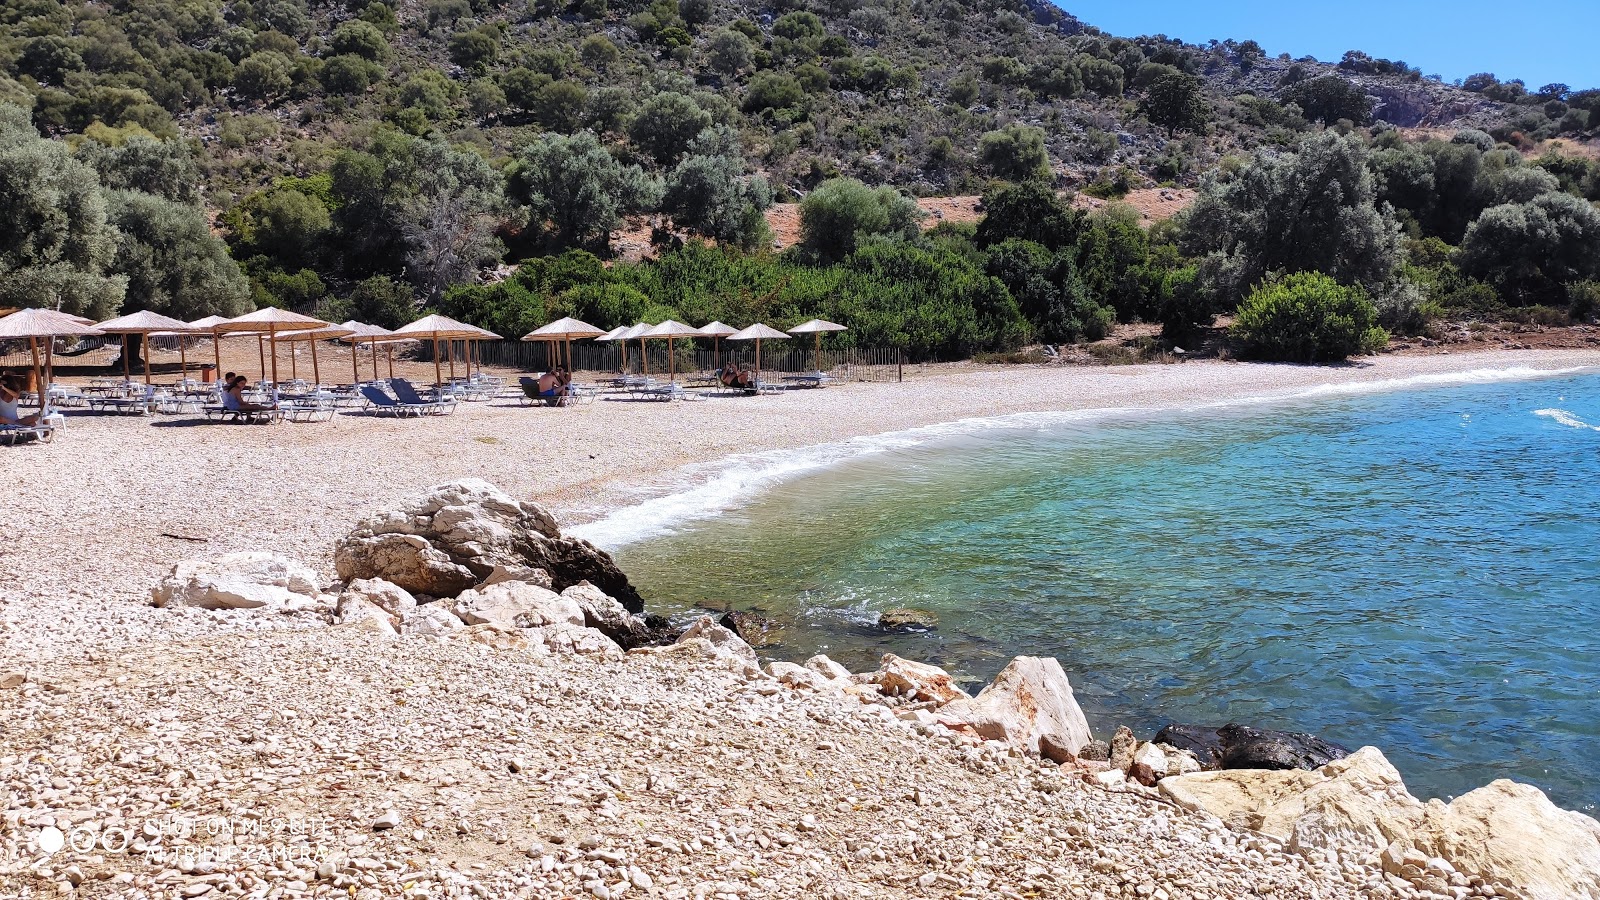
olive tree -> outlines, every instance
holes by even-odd
[[[646,175],[638,166],[624,166],[608,153],[593,134],[586,131],[570,136],[547,134],[519,149],[508,171],[510,195],[527,209],[534,224],[542,226],[557,247],[599,246],[621,224],[622,216],[651,209],[659,203],[663,192],[660,182]]]
[[[823,262],[836,261],[854,252],[862,239],[876,235],[896,236],[912,240],[918,235],[922,212],[913,200],[890,187],[871,188],[856,179],[836,178],[825,182],[801,201],[801,246]]]

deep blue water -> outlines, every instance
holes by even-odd
[[[1419,796],[1452,797],[1501,776],[1544,787],[1558,804],[1594,812],[1600,791],[1592,776],[1600,740],[1600,375],[1582,375],[1353,394],[1328,393],[1286,402],[1164,413],[1034,417],[887,443],[803,475],[776,480],[725,513],[619,549],[618,558],[656,608],[684,611],[703,601],[761,610],[795,621],[776,657],[797,659],[822,649],[859,671],[887,650],[940,664],[977,682],[989,678],[1014,654],[1054,655],[1067,668],[1097,734],[1124,722],[1146,737],[1169,721],[1309,730],[1350,746],[1380,746]],[[888,637],[866,628],[879,611],[900,605],[933,609],[942,621],[934,633]]]

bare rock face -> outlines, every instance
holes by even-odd
[[[677,639],[676,646],[697,649],[704,655],[733,661],[754,667],[758,665],[758,656],[752,647],[732,631],[718,624],[709,616],[701,616]]]
[[[808,669],[820,675],[829,680],[848,679],[851,674],[847,668],[823,654],[818,654],[808,659],[803,666]]]
[[[969,699],[970,695],[956,686],[950,675],[940,667],[904,659],[892,653],[886,653],[882,658],[879,669],[870,677],[870,683],[878,685],[885,695],[909,697],[918,701],[945,704],[962,699]]]
[[[1057,660],[1048,657],[1015,657],[990,685],[973,698],[956,700],[940,708],[940,715],[966,722],[983,738],[1002,741],[1020,749],[1059,762],[1075,761],[1078,750],[1093,739],[1087,721],[1076,701],[1069,679]]]
[[[464,623],[442,603],[433,603],[420,606],[403,621],[402,633],[406,635],[444,637],[465,627]]]
[[[1462,795],[1449,804],[1429,803],[1412,841],[1427,856],[1442,859],[1463,874],[1512,887],[1533,900],[1555,900],[1559,898],[1600,899],[1600,822],[1586,815],[1557,808],[1538,788],[1502,779]]]
[[[354,596],[365,600],[376,606],[398,621],[402,620],[415,612],[418,606],[416,599],[405,589],[382,579],[358,579],[347,585],[340,599],[340,608],[344,606],[347,598]]]
[[[214,610],[234,609],[280,611],[315,608],[318,591],[318,577],[309,566],[275,553],[253,551],[227,554],[205,560],[186,560],[175,565],[170,575],[151,590],[151,601],[154,606],[182,605]]]
[[[362,594],[346,592],[338,600],[337,615],[340,623],[361,628],[390,636],[398,636],[397,623],[399,619]]]
[[[664,618],[653,616],[637,616],[627,610],[622,603],[586,581],[562,590],[561,596],[576,603],[581,611],[584,626],[600,631],[625,650],[650,644],[658,644],[672,640],[674,636],[669,624]]]
[[[335,547],[335,563],[340,579],[383,578],[413,593],[444,597],[456,595],[490,580],[539,581],[533,571],[542,570],[556,592],[587,580],[633,613],[642,612],[644,602],[609,555],[583,540],[562,535],[548,512],[536,504],[515,499],[480,479],[466,479],[434,488],[397,509],[367,519]]]

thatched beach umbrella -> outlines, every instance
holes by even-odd
[[[320,385],[320,369],[317,351],[317,342],[347,337],[355,334],[354,330],[343,326],[330,326],[322,328],[284,333],[271,338],[274,344],[282,342],[292,344],[299,341],[308,341],[311,346],[314,384]]]
[[[720,339],[724,338],[737,333],[737,329],[715,320],[697,330],[700,336],[714,338],[714,368],[720,368]]]
[[[190,330],[188,323],[146,310],[102,322],[95,326],[101,333],[122,335],[123,341],[123,358],[125,377],[131,380],[128,357],[129,347],[128,336],[137,334],[146,336],[157,333],[170,332],[182,333]],[[151,383],[149,349],[147,345],[144,357],[144,380],[147,386]]]
[[[29,341],[40,412],[45,413],[49,383],[43,373],[51,369],[54,338],[60,336],[89,336],[102,334],[93,324],[85,324],[76,317],[48,309],[27,308],[8,314],[0,319],[0,340],[25,338]],[[39,338],[46,338],[46,351],[44,365],[41,370],[38,346]]]
[[[382,327],[349,320],[337,326],[351,331],[347,337],[352,349],[352,361],[353,383],[360,383],[358,364],[359,356],[359,348],[362,343],[369,343],[371,347],[374,381],[379,380],[377,357],[377,338],[390,336],[394,333]]]
[[[618,336],[627,330],[627,326],[619,326],[595,338],[595,342],[613,342],[618,340]],[[621,367],[625,372],[626,364],[626,343],[623,344],[622,363]]]
[[[217,330],[220,325],[229,321],[226,317],[211,315],[188,323],[190,331],[197,333],[209,333],[213,339],[214,357],[217,378],[221,377],[223,371],[220,354],[220,341],[223,333]]]
[[[596,338],[606,334],[604,330],[571,317],[565,317],[534,330],[520,339],[524,341],[542,341],[563,343],[566,347],[566,360],[569,371],[572,369],[571,344],[572,339]]]
[[[481,376],[481,350],[478,346],[478,342],[485,340],[503,340],[502,336],[489,330],[470,325],[477,333],[474,337],[467,339],[469,372],[469,378],[474,360],[476,358],[477,371]]]
[[[444,385],[439,357],[439,340],[467,339],[480,334],[483,330],[442,315],[432,314],[394,330],[394,336],[416,339],[430,339],[433,345],[436,374],[436,384],[441,387]],[[454,356],[451,360],[451,376],[454,377]]]
[[[701,336],[698,330],[683,323],[668,319],[643,334],[642,339],[665,338],[668,342],[669,368],[669,381],[675,382],[675,358],[673,354],[673,341],[678,338],[689,338]]]
[[[790,336],[761,323],[756,323],[726,337],[731,341],[743,341],[752,340],[756,342],[755,359],[755,370],[758,376],[760,372],[760,349],[762,340],[785,340]]]
[[[266,335],[269,340],[275,339],[278,333],[310,330],[330,326],[330,322],[276,308],[267,307],[214,326],[215,330],[222,332],[242,332]],[[271,375],[275,388],[278,381],[277,353],[274,345]]]
[[[648,359],[645,352],[643,335],[656,326],[649,323],[639,322],[623,331],[616,339],[623,342],[624,349],[626,349],[627,341],[636,339],[641,341],[641,360],[642,374],[648,377]]]
[[[829,332],[840,332],[848,330],[846,326],[815,318],[788,330],[791,335],[800,335],[809,333],[814,335],[814,365],[817,371],[821,373],[820,362],[820,338],[822,333]]]

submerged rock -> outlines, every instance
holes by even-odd
[[[885,631],[899,633],[932,631],[937,629],[939,622],[938,616],[931,611],[915,608],[894,608],[880,614],[877,624],[879,628]]]
[[[1229,724],[1221,727],[1169,724],[1156,734],[1154,741],[1193,753],[1203,770],[1232,769],[1314,769],[1349,755],[1350,751],[1341,745],[1307,733],[1260,730],[1237,724]]]
[[[748,611],[730,610],[722,615],[718,621],[721,626],[727,628],[753,647],[758,649],[776,646],[782,643],[783,631],[782,625],[763,614]]]

